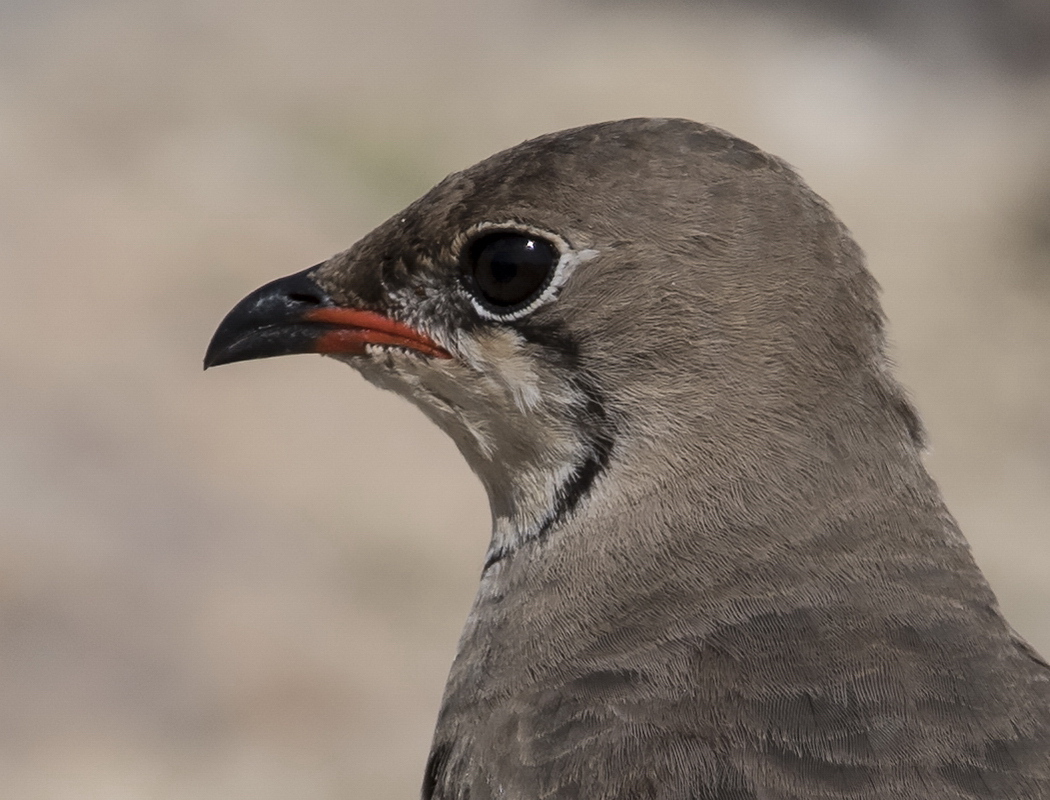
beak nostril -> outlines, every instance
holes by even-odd
[[[324,304],[324,297],[317,295],[298,292],[292,292],[287,295],[289,299],[297,303],[320,306]]]

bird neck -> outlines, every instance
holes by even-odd
[[[859,673],[871,673],[866,658],[885,644],[880,637],[897,625],[924,632],[930,619],[939,620],[963,649],[988,629],[1001,639],[1008,633],[995,612],[995,601],[960,536],[935,495],[920,492],[918,504],[908,498],[921,482],[884,497],[872,489],[831,498],[823,510],[810,506],[779,514],[730,515],[714,501],[670,492],[647,503],[613,505],[600,481],[574,515],[537,543],[529,543],[485,571],[448,682],[437,737],[470,737],[474,720],[485,718],[523,692],[531,696],[588,676],[646,673],[672,682],[683,661],[723,647],[744,647],[732,637],[747,634],[746,651],[773,664],[787,637],[812,659],[804,668],[826,680],[855,656]],[[844,651],[838,636],[846,629],[865,647]],[[707,679],[702,671],[689,679],[699,686]],[[733,704],[729,696],[711,699],[712,704]],[[732,680],[718,684],[731,693]]]
[[[542,537],[522,538],[509,556],[493,561],[486,571],[460,647],[464,680],[488,680],[484,675],[518,675],[521,680],[584,658],[597,646],[606,657],[617,648],[647,647],[666,641],[678,629],[700,640],[728,620],[746,614],[776,613],[819,597],[845,618],[879,617],[892,607],[897,614],[924,613],[929,603],[974,607],[995,602],[913,445],[882,436],[883,446],[830,451],[817,445],[787,453],[775,439],[753,444],[746,459],[715,461],[701,449],[668,456],[668,448],[652,445],[650,456],[662,458],[663,469],[653,470],[643,442],[635,452],[616,452],[571,512],[547,527]]]
[[[486,571],[523,547],[537,544],[564,525],[606,469],[610,454],[610,439],[590,437],[576,431],[564,435],[556,445],[535,454],[533,459],[511,472],[490,466],[481,479],[489,494],[493,520],[491,539],[485,562]]]

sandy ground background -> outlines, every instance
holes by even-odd
[[[932,435],[930,464],[1013,622],[1046,654],[1050,649],[1050,79],[984,48],[964,24],[894,36],[788,10],[776,17],[761,7],[469,0],[430,4],[411,0],[142,2],[0,1],[0,587],[0,798],[223,798],[415,798],[443,682],[482,561],[489,521],[483,493],[449,442],[403,401],[376,391],[342,365],[307,356],[200,371],[203,348],[226,309],[255,286],[340,251],[445,174],[532,135],[586,122],[636,115],[686,116],[730,129],[791,161],[852,227],[884,289],[896,360]]]

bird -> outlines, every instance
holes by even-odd
[[[923,461],[925,429],[890,365],[877,285],[848,229],[785,161],[719,129],[684,119],[636,118],[592,124],[531,139],[450,176],[347,250],[309,269],[267,284],[236,304],[214,333],[204,366],[297,353],[320,353],[350,364],[372,383],[406,397],[452,438],[489,495],[493,530],[477,592],[449,676],[422,782],[422,800],[1047,800],[1050,796],[1050,665],[1010,627]]]

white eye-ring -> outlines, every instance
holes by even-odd
[[[559,236],[514,222],[504,223],[483,223],[472,228],[463,236],[459,247],[462,284],[473,306],[480,316],[490,320],[509,321],[521,318],[554,299],[561,287],[579,264],[597,255],[595,250],[574,250]]]

